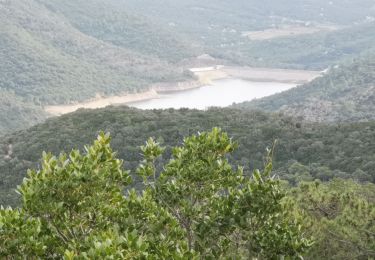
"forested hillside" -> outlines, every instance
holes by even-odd
[[[64,1],[48,0],[6,0],[0,2],[0,91],[11,92],[14,97],[8,95],[7,99],[19,107],[31,107],[33,115],[21,112],[20,124],[8,124],[0,121],[0,128],[7,132],[13,131],[35,123],[46,116],[42,111],[45,105],[73,103],[98,97],[141,91],[155,83],[191,80],[193,76],[187,70],[201,54],[207,53],[217,59],[211,62],[231,64],[283,68],[316,69],[322,70],[346,57],[354,56],[373,47],[375,42],[374,20],[375,10],[373,0],[362,0],[354,5],[351,1],[334,2],[302,0],[286,4],[275,0],[263,2],[237,0],[230,3],[226,1],[175,1],[165,0],[161,3],[149,0],[129,1],[70,0]],[[254,33],[269,34],[267,39],[253,39],[247,35]],[[12,119],[5,114],[1,114],[8,121]]]
[[[104,23],[115,7],[97,5],[96,13],[101,9],[103,17],[95,17],[95,10],[84,5],[88,1],[76,2],[74,6],[64,5],[71,10],[76,10],[83,20],[79,7],[85,7],[87,17],[92,18],[81,26],[94,26],[91,21],[95,20],[104,27],[100,28],[94,27],[91,31],[77,26],[57,8],[53,9],[41,1],[30,0],[0,1],[0,90],[13,93],[14,100],[8,95],[7,99],[12,103],[25,103],[19,105],[30,107],[35,117],[42,118],[41,106],[49,104],[62,104],[85,100],[101,95],[101,96],[133,92],[146,89],[153,83],[190,80],[191,76],[179,68],[171,65],[165,57],[159,58],[157,53],[169,53],[173,45],[175,52],[180,48],[177,37],[166,33],[154,34],[153,31],[160,31],[158,27],[146,22],[140,17],[136,19],[127,13],[120,12],[110,20]],[[115,26],[115,20],[123,26],[127,26],[124,31],[134,30],[131,35],[122,35],[130,44],[113,44],[111,39],[92,34],[93,30],[98,33],[110,30],[110,26]],[[13,130],[17,129],[23,125],[7,124],[2,120],[0,127],[6,130]],[[26,120],[25,126],[36,123],[33,116],[29,117],[24,112],[19,121]],[[139,50],[149,45],[151,49],[148,54]],[[186,50],[186,54],[180,55],[190,57],[189,48],[181,48]],[[0,117],[9,117],[6,113]],[[151,35],[159,35],[153,39]],[[112,35],[119,35],[115,31]],[[89,13],[90,9],[94,14]],[[140,41],[144,42],[143,46]]]
[[[215,1],[199,1],[195,0],[181,1],[163,0],[162,4],[151,0],[129,0],[126,4],[136,12],[152,18],[157,22],[169,27],[171,31],[184,33],[202,45],[206,52],[217,58],[228,60],[237,63],[256,66],[295,68],[323,69],[349,55],[357,55],[363,51],[374,46],[375,42],[375,28],[373,19],[375,15],[375,6],[372,0],[352,1],[328,1],[294,0],[286,2],[277,0],[257,1],[253,0]],[[261,32],[272,28],[275,36],[265,40],[256,40],[246,37],[247,32]],[[292,30],[297,28],[314,32],[300,35],[292,33],[288,36],[276,37],[277,33],[286,28]]]
[[[58,11],[52,11],[36,1],[15,0],[2,2],[1,23],[2,36],[1,41],[1,83],[0,87],[14,90],[16,94],[34,101],[36,99],[43,104],[66,103],[76,100],[82,100],[95,97],[96,93],[105,94],[110,94],[122,92],[130,92],[147,88],[147,84],[168,80],[178,80],[185,79],[181,72],[156,57],[146,56],[132,49],[123,48],[90,36],[71,25],[69,20]],[[132,21],[132,18],[124,15],[124,20]]]
[[[375,22],[366,23],[343,28],[333,31],[321,32],[297,36],[279,38],[260,41],[252,41],[248,44],[240,43],[236,48],[226,47],[227,51],[213,50],[213,55],[222,58],[245,64],[252,66],[261,66],[281,68],[290,68],[319,70],[323,70],[332,65],[337,64],[348,58],[355,58],[362,53],[373,49],[375,45]]]
[[[49,10],[62,15],[76,28],[80,31],[95,38],[133,51],[172,62],[176,62],[186,58],[194,57],[200,54],[199,50],[195,49],[191,41],[184,39],[183,34],[176,32],[170,32],[169,27],[153,22],[144,13],[136,14],[130,11],[125,2],[121,1],[79,0],[78,1],[68,0],[63,2],[55,0],[50,1],[44,0],[36,0],[44,4]]]
[[[291,0],[286,3],[278,0],[268,0],[261,2],[254,0],[234,0],[230,2],[223,0],[208,0],[204,1],[194,0],[181,1],[167,0],[163,0],[160,2],[155,2],[151,0],[128,0],[126,4],[135,11],[140,12],[165,22],[175,22],[177,26],[181,26],[182,30],[186,30],[192,33],[201,33],[207,30],[207,26],[211,25],[213,31],[218,30],[220,33],[223,28],[231,26],[234,29],[241,31],[268,28],[284,21],[309,21],[332,24],[351,25],[364,21],[369,17],[375,15],[375,11],[374,2],[370,0],[346,1],[335,1],[329,2],[322,0]]]
[[[268,160],[267,166],[262,172],[254,170],[253,177],[245,176],[242,170],[237,170],[229,164],[226,155],[232,152],[236,146],[227,134],[216,128],[210,132],[202,133],[184,139],[184,144],[175,148],[170,161],[166,163],[161,173],[155,171],[154,160],[163,153],[163,149],[150,138],[142,148],[144,159],[137,171],[143,180],[144,186],[141,193],[133,189],[125,192],[131,182],[128,172],[122,169],[122,162],[111,148],[109,135],[101,133],[95,142],[82,153],[77,150],[55,157],[51,154],[43,156],[43,165],[40,171],[31,170],[17,191],[22,195],[22,209],[0,208],[0,255],[9,258],[21,258],[25,257],[48,259],[52,258],[65,259],[173,259],[250,258],[254,256],[268,258],[283,256],[295,258],[305,253],[312,244],[312,239],[302,229],[302,219],[297,215],[303,212],[297,209],[291,213],[285,205],[293,205],[284,202],[285,192],[281,190],[280,182],[271,177],[272,162]]]
[[[321,124],[308,124],[282,115],[232,109],[211,109],[207,111],[189,110],[155,110],[145,111],[124,107],[111,107],[106,109],[92,110],[82,110],[72,114],[49,120],[26,131],[22,131],[2,138],[0,145],[0,170],[1,178],[0,189],[2,193],[0,204],[15,204],[17,197],[13,190],[25,175],[27,169],[37,165],[42,151],[49,151],[56,154],[63,150],[68,152],[73,148],[81,148],[96,136],[100,130],[110,132],[113,138],[112,144],[120,157],[124,159],[127,168],[134,170],[141,158],[139,148],[148,137],[152,136],[163,145],[167,147],[166,156],[170,155],[172,146],[179,144],[185,136],[217,126],[222,128],[240,144],[240,148],[229,159],[234,163],[245,166],[246,170],[263,167],[267,147],[271,148],[275,140],[278,140],[275,149],[274,162],[275,172],[281,177],[288,180],[293,184],[301,180],[311,180],[316,179],[329,180],[335,177],[352,178],[361,181],[375,182],[373,169],[375,164],[374,149],[372,142],[375,137],[375,123],[343,124],[333,126]]]
[[[42,109],[42,108],[37,106],[33,103],[22,98],[14,94],[14,92],[3,89],[0,88],[0,135],[3,135],[9,131],[9,129],[25,129],[33,125],[41,122],[46,119],[47,115]]]
[[[189,258],[250,258],[254,256],[266,259],[288,258],[321,259],[371,259],[375,254],[374,245],[374,183],[361,184],[350,180],[337,179],[327,182],[300,182],[297,187],[292,187],[274,177],[272,171],[273,166],[271,153],[267,154],[264,168],[245,174],[242,168],[229,163],[227,156],[237,149],[237,144],[217,127],[208,132],[201,132],[187,137],[167,155],[164,148],[151,137],[140,149],[143,161],[137,167],[137,175],[143,184],[136,191],[130,185],[133,178],[123,168],[123,162],[112,149],[110,135],[102,132],[91,146],[86,146],[84,151],[75,150],[55,156],[49,153],[43,153],[42,166],[38,169],[31,169],[16,190],[23,199],[18,209],[0,207],[0,256],[11,258],[31,257],[36,258],[120,258]],[[161,155],[165,164],[158,168],[155,163]]]
[[[375,0],[113,0],[0,0],[0,259],[314,259],[375,260]],[[124,104],[142,107],[161,101],[161,107],[186,105],[180,101],[193,100],[197,107],[205,107],[205,101],[226,101],[216,104],[233,104],[229,108],[210,107],[203,109],[137,109]],[[246,102],[235,105],[233,96],[239,96]],[[245,92],[261,99],[244,98]],[[298,87],[296,82],[309,82]]]
[[[289,115],[298,116],[310,121],[367,121],[375,119],[374,111],[375,107],[375,53],[367,53],[358,58],[330,68],[324,76],[316,79],[310,83],[295,88],[285,92],[261,99],[236,105],[236,107],[254,109],[252,108],[262,109],[269,111],[279,111]]]

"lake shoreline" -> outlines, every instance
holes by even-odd
[[[233,79],[239,79],[252,82],[269,82],[293,84],[303,84],[309,82],[317,77],[321,76],[322,72],[316,71],[293,70],[262,68],[241,67],[223,66],[213,66],[215,67],[195,68],[190,69],[198,79],[196,80],[181,82],[155,83],[151,85],[149,89],[138,93],[125,93],[122,95],[103,97],[97,94],[96,98],[82,102],[78,102],[73,104],[47,106],[43,109],[52,116],[59,116],[65,114],[70,113],[82,108],[89,109],[103,108],[112,105],[128,105],[134,103],[146,101],[159,98],[164,94],[168,94],[186,91],[203,87],[209,85],[218,80]]]
[[[53,116],[59,116],[77,111],[79,109],[93,109],[102,108],[113,105],[125,105],[133,103],[155,99],[159,98],[161,94],[165,94],[186,91],[199,88],[205,85],[198,81],[185,81],[187,82],[164,83],[160,83],[152,85],[148,90],[142,92],[136,93],[124,93],[123,95],[119,95],[106,97],[101,97],[98,93],[96,98],[82,102],[78,102],[73,104],[59,105],[48,106],[44,107],[44,111]]]

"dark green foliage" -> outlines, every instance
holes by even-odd
[[[285,92],[261,99],[236,105],[235,107],[251,109],[255,108],[270,111],[280,111],[286,114],[296,116],[300,116],[307,120],[314,121],[367,121],[375,119],[374,113],[375,105],[375,89],[374,85],[375,79],[375,53],[369,52],[351,61],[347,61],[329,69],[325,75],[305,85],[300,86]]]
[[[43,112],[42,108],[38,106],[31,102],[26,101],[14,94],[14,92],[10,91],[0,88],[0,136],[10,132],[10,130],[17,130],[24,129],[30,127],[35,124],[40,123],[47,118],[47,114]]]
[[[305,224],[310,226],[308,233],[315,237],[315,242],[307,258],[308,259],[373,259],[375,255],[375,185],[371,184],[361,185],[352,181],[346,181],[337,179],[328,183],[315,182],[309,183],[301,183],[299,187],[291,190],[289,196],[292,200],[296,201],[295,207],[304,210],[306,214],[305,218]]]
[[[171,147],[177,145],[182,141],[183,137],[199,131],[208,130],[217,125],[226,131],[241,145],[230,157],[230,161],[236,164],[245,166],[246,173],[255,168],[261,168],[264,163],[264,153],[267,147],[272,147],[274,140],[278,140],[275,151],[274,162],[275,173],[294,184],[300,180],[307,180],[314,179],[329,180],[335,177],[352,178],[362,181],[375,182],[373,173],[375,162],[373,141],[375,137],[375,122],[364,123],[331,125],[307,123],[281,115],[250,111],[244,111],[233,109],[210,109],[206,111],[201,111],[184,109],[178,110],[154,110],[144,111],[132,108],[122,107],[111,107],[106,109],[90,110],[81,110],[75,113],[48,120],[43,124],[34,127],[26,131],[22,131],[2,138],[0,142],[0,172],[1,176],[0,187],[2,194],[0,203],[16,205],[17,197],[13,190],[22,179],[27,169],[39,165],[39,159],[42,151],[50,151],[56,154],[62,150],[69,151],[74,148],[81,148],[97,135],[100,129],[110,132],[113,138],[112,144],[133,174],[141,158],[139,148],[148,137],[152,136],[166,148],[165,156],[156,162],[156,167],[160,170],[161,164],[172,152]],[[10,145],[13,153],[8,157]]]
[[[62,154],[57,158],[49,154],[44,154],[42,168],[37,171],[31,169],[18,190],[22,197],[22,210],[0,209],[0,256],[10,259],[28,257],[50,259],[171,259],[283,258],[292,259],[300,258],[312,244],[310,238],[305,236],[297,210],[292,215],[288,209],[292,204],[284,201],[285,194],[282,190],[279,182],[271,177],[272,162],[268,160],[264,171],[256,170],[251,176],[244,176],[242,169],[234,170],[225,157],[237,147],[226,134],[215,128],[213,131],[186,138],[183,145],[175,148],[172,156],[158,177],[141,165],[138,172],[144,177],[144,190],[139,193],[132,189],[123,196],[122,191],[130,182],[130,176],[122,168],[122,161],[117,159],[109,144],[110,137],[102,132],[92,146],[86,148],[86,152],[82,154],[76,149],[68,155]],[[151,138],[143,148],[145,161],[149,166],[164,151]]]

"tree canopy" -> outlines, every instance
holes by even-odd
[[[303,231],[301,219],[287,210],[290,204],[286,200],[278,180],[271,176],[272,162],[268,160],[263,171],[256,170],[251,176],[245,176],[241,167],[234,168],[228,163],[227,156],[236,148],[236,144],[222,131],[216,128],[209,132],[205,132],[186,138],[183,145],[175,148],[170,160],[159,173],[154,164],[164,150],[151,138],[142,148],[144,159],[138,169],[138,173],[143,179],[144,187],[141,193],[127,188],[131,180],[130,175],[122,167],[122,162],[110,148],[110,136],[101,133],[93,145],[86,148],[84,153],[74,150],[68,154],[62,153],[58,158],[44,152],[42,168],[38,171],[30,170],[27,177],[17,190],[22,195],[22,207],[18,209],[0,209],[0,257],[13,257],[82,259],[115,258],[190,259],[205,258],[274,258],[279,257],[296,258],[303,254],[311,245],[311,240]]]
[[[254,109],[259,109],[276,112],[281,112],[310,121],[321,122],[338,122],[349,121],[353,122],[366,121],[372,121],[375,119],[373,111],[374,107],[375,56],[373,52],[366,52],[352,60],[348,59],[335,66],[330,67],[324,75],[315,79],[311,82],[297,87],[284,92],[267,97],[235,105],[237,108]]]
[[[83,149],[84,145],[96,137],[101,129],[112,134],[112,145],[126,164],[126,169],[134,173],[141,158],[139,147],[151,136],[166,148],[165,152],[156,163],[159,170],[168,160],[174,147],[180,144],[184,137],[200,131],[208,131],[214,127],[220,127],[236,140],[240,145],[228,158],[233,165],[243,165],[246,173],[263,167],[265,149],[278,140],[273,159],[274,173],[282,179],[287,180],[295,186],[299,181],[319,179],[325,181],[335,178],[352,178],[361,182],[375,182],[374,168],[375,164],[375,148],[372,144],[375,136],[375,122],[335,124],[308,123],[284,115],[226,108],[213,108],[206,111],[191,110],[187,109],[145,110],[119,106],[93,110],[81,110],[74,113],[51,119],[30,129],[5,136],[0,141],[0,204],[16,206],[19,199],[13,191],[25,176],[27,169],[41,166],[40,154],[44,151],[50,151],[55,154],[73,149]],[[139,184],[139,178],[134,178],[133,186]]]
[[[302,182],[298,187],[289,190],[288,197],[295,203],[293,208],[298,208],[305,212],[304,221],[309,230],[307,233],[313,236],[315,240],[313,246],[309,252],[307,259],[374,259],[375,253],[375,184],[369,184],[362,185],[351,180],[334,179],[333,181],[324,183],[319,181],[311,182]]]

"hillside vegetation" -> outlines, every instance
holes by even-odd
[[[30,107],[35,116],[24,113],[19,119],[19,125],[5,123],[13,118],[4,113],[0,115],[7,120],[0,123],[0,127],[6,131],[16,130],[36,123],[35,117],[41,119],[45,116],[41,109],[44,105],[70,103],[94,98],[99,95],[103,96],[141,91],[149,88],[151,84],[159,82],[171,82],[191,80],[192,76],[168,61],[176,58],[159,57],[151,52],[168,54],[173,46],[176,52],[179,47],[177,38],[167,33],[155,34],[158,28],[140,18],[136,18],[126,13],[120,12],[110,20],[103,24],[112,12],[110,6],[104,5],[102,9],[98,2],[96,12],[102,11],[103,17],[97,17],[94,8],[89,8],[86,1],[76,2],[72,7],[64,2],[66,8],[71,8],[69,14],[75,14],[72,10],[80,11],[86,10],[87,16],[92,19],[82,26],[89,27],[94,20],[102,24],[101,31],[108,31],[115,21],[123,26],[127,26],[124,31],[134,30],[131,35],[123,35],[127,40],[128,44],[114,44],[110,39],[90,34],[94,31],[100,34],[100,27],[95,27],[89,33],[75,24],[58,9],[51,9],[52,3],[30,0],[0,1],[0,90],[13,93],[14,99],[7,95],[7,100],[15,105],[24,102],[21,106]],[[190,57],[189,48],[181,48],[186,50],[184,55],[182,51],[180,55]],[[139,51],[145,46],[151,46],[148,53]],[[159,35],[154,39],[151,35]],[[85,18],[79,12],[80,18]],[[25,120],[24,124],[20,123]]]
[[[289,115],[298,116],[310,121],[367,121],[375,119],[374,111],[375,107],[375,53],[368,53],[356,59],[343,63],[330,69],[324,76],[316,79],[310,83],[295,88],[279,94],[257,100],[236,105],[236,107],[252,109],[256,108],[268,111],[279,111]]]
[[[163,149],[151,139],[142,147],[144,160],[140,165],[137,172],[143,179],[144,187],[142,193],[132,189],[124,195],[123,190],[129,187],[131,179],[127,172],[122,169],[122,162],[111,149],[109,136],[101,133],[96,141],[82,154],[77,149],[68,155],[62,154],[57,158],[48,153],[43,156],[43,165],[41,171],[30,171],[27,177],[17,190],[23,197],[22,209],[16,210],[0,208],[0,256],[8,258],[21,258],[25,256],[34,258],[83,259],[195,259],[218,258],[249,258],[253,256],[265,258],[294,257],[300,256],[313,244],[302,228],[302,219],[297,215],[300,211],[289,212],[287,206],[293,204],[284,202],[285,192],[281,190],[280,182],[271,177],[272,164],[270,160],[263,172],[254,171],[253,176],[244,176],[243,171],[235,169],[227,162],[226,155],[234,150],[236,145],[226,134],[215,128],[211,132],[203,133],[186,138],[181,146],[175,148],[173,154],[160,173],[155,171],[154,161],[163,153]]]
[[[362,53],[373,49],[375,45],[375,22],[368,22],[370,23],[361,24],[348,27],[344,27],[334,31],[324,31],[311,34],[278,38],[262,41],[252,41],[249,43],[243,43],[243,39],[236,48],[230,47],[225,47],[227,51],[218,50],[212,55],[225,59],[252,66],[261,66],[281,68],[289,68],[319,70],[323,70],[330,66],[337,64],[348,58],[355,58]]]
[[[149,0],[131,1],[68,0],[64,1],[50,0],[6,0],[0,2],[0,90],[13,93],[14,100],[8,95],[7,99],[18,106],[30,107],[35,117],[22,112],[21,124],[8,124],[0,121],[0,127],[7,133],[33,124],[46,117],[42,110],[47,105],[75,103],[93,98],[147,90],[153,83],[193,80],[193,75],[186,70],[194,64],[202,64],[197,57],[205,53],[217,58],[210,63],[218,63],[283,68],[315,69],[322,70],[344,58],[354,56],[373,47],[375,42],[374,5],[371,0],[362,0],[354,5],[352,1],[334,2],[303,0],[286,4],[275,0],[263,2],[237,0],[230,3],[226,1],[177,1],[165,0],[161,3]],[[306,30],[316,30],[315,34],[293,35],[261,41],[248,39],[246,32],[296,27]],[[5,114],[1,114],[8,121],[12,119]]]
[[[158,0],[0,0],[0,259],[312,259],[375,260],[375,0],[263,0]],[[275,82],[298,75],[321,75],[310,82],[275,95],[222,108],[141,110],[118,104],[132,98],[143,98],[194,87],[225,75],[239,81],[271,73],[280,77]],[[75,112],[52,118],[54,111],[80,107],[83,102],[88,108],[100,104],[117,104],[100,109],[79,109]],[[305,73],[282,68],[310,70]]]
[[[348,180],[336,179],[327,183],[303,181],[293,188],[274,178],[272,174],[272,151],[266,155],[264,170],[255,170],[250,174],[244,174],[242,167],[232,167],[227,158],[239,146],[217,127],[209,132],[202,132],[185,138],[182,144],[173,148],[171,154],[166,155],[163,147],[151,137],[141,148],[143,161],[137,166],[137,174],[143,185],[137,190],[131,188],[132,177],[123,168],[123,162],[111,148],[109,135],[102,132],[91,146],[86,146],[85,151],[73,150],[68,154],[62,153],[56,157],[49,153],[43,153],[42,166],[37,170],[30,170],[17,190],[22,197],[21,209],[0,208],[0,256],[15,258],[23,257],[76,259],[85,258],[170,258],[174,259],[235,258],[245,258],[260,257],[266,259],[288,258],[321,259],[370,259],[375,255],[374,246],[375,189],[374,184],[361,184]],[[159,169],[156,163],[162,155],[165,162]]]
[[[137,14],[130,11],[126,4],[126,1],[117,1],[111,0],[107,1],[93,0],[88,1],[86,0],[68,0],[63,2],[55,0],[36,0],[42,3],[51,11],[64,16],[64,18],[70,22],[72,26],[85,34],[105,42],[152,57],[156,57],[171,62],[177,62],[183,59],[193,57],[200,54],[197,49],[192,46],[192,42],[184,38],[182,34],[175,31],[171,32],[168,27],[162,25],[154,22],[144,13]]]
[[[171,152],[171,147],[179,144],[185,136],[217,126],[222,128],[240,144],[240,148],[229,158],[231,162],[245,166],[246,171],[256,168],[262,168],[267,147],[271,149],[275,140],[277,141],[274,157],[274,165],[275,173],[294,184],[301,180],[308,180],[319,179],[326,181],[335,177],[352,178],[361,181],[375,182],[375,178],[373,170],[375,162],[373,141],[375,137],[375,122],[364,123],[332,125],[318,124],[308,124],[282,115],[232,109],[211,109],[207,111],[187,110],[154,110],[146,111],[123,107],[111,107],[106,109],[90,110],[83,110],[57,118],[48,120],[44,123],[31,128],[2,138],[0,142],[0,172],[1,176],[0,189],[2,193],[0,204],[16,204],[17,197],[13,190],[24,177],[27,169],[39,165],[39,159],[42,152],[47,151],[57,154],[62,150],[69,151],[74,148],[81,148],[97,135],[100,130],[112,133],[112,146],[118,151],[118,155],[125,160],[125,164],[128,169],[134,170],[141,159],[139,148],[150,135],[167,148],[165,155],[169,156]]]
[[[201,45],[205,51],[215,57],[236,63],[254,66],[319,69],[323,69],[349,55],[357,55],[363,51],[373,47],[375,43],[375,28],[373,20],[375,16],[375,9],[374,2],[370,0],[352,1],[294,0],[285,2],[276,0],[258,1],[253,0],[215,1],[201,1],[193,0],[183,1],[163,0],[162,4],[151,0],[130,0],[125,3],[138,14],[145,15],[166,26],[176,33],[183,33]],[[292,28],[296,26],[307,30],[327,26],[335,30],[318,30],[314,33],[305,35],[296,35],[260,41],[250,39],[243,35],[247,32],[271,29]]]
[[[174,22],[184,30],[199,33],[208,29],[207,26],[211,25],[213,31],[222,32],[222,29],[230,27],[239,31],[262,29],[277,25],[284,21],[289,22],[304,22],[309,21],[323,23],[347,25],[352,25],[356,23],[365,21],[367,17],[373,16],[375,12],[374,2],[370,0],[346,1],[337,2],[335,1],[329,2],[322,0],[291,0],[286,3],[278,0],[268,0],[261,2],[254,0],[234,0],[230,2],[223,0],[208,0],[204,1],[194,0],[181,1],[167,0],[163,0],[159,3],[151,0],[128,0],[125,4],[135,11],[140,12],[165,22]]]
[[[0,44],[1,48],[0,87],[13,90],[16,94],[42,104],[68,103],[72,101],[83,100],[94,97],[97,93],[105,95],[117,93],[132,92],[147,88],[151,83],[164,81],[182,80],[186,78],[180,71],[155,57],[146,56],[132,49],[122,48],[88,35],[71,25],[70,21],[57,11],[52,11],[36,1],[29,1],[18,0],[1,2],[1,29],[2,35]],[[132,19],[125,15],[124,19]]]
[[[33,103],[25,100],[14,94],[14,92],[10,91],[0,88],[0,135],[3,135],[9,131],[9,129],[25,129],[35,124],[40,123],[46,119],[47,117],[46,113],[43,112],[42,108],[37,106]]]

